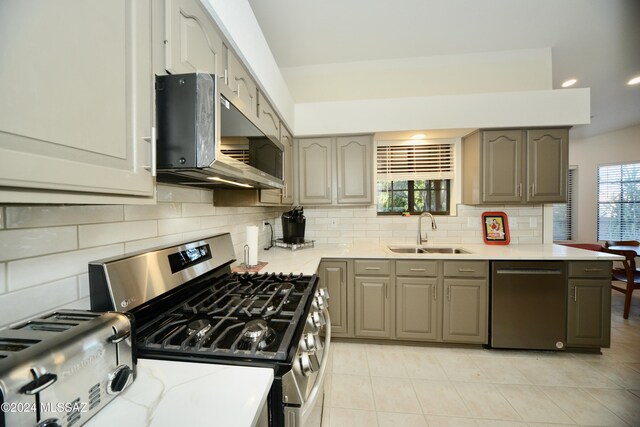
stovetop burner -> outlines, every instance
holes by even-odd
[[[300,323],[315,282],[311,276],[276,274],[257,274],[235,273],[219,278],[208,284],[203,281],[201,289],[194,293],[190,293],[177,304],[140,327],[138,343],[141,350],[164,350],[221,356],[250,356],[256,358],[285,359],[297,327]]]

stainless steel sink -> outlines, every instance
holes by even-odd
[[[438,248],[434,247],[410,247],[392,246],[388,246],[389,250],[395,253],[403,253],[426,254],[432,253],[435,254],[466,254],[470,253],[470,252],[460,248],[446,247],[442,247]]]

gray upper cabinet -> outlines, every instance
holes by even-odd
[[[331,138],[311,138],[300,140],[298,145],[299,193],[299,202],[302,204],[330,204],[332,201],[332,163],[333,155],[332,148],[333,146]]]
[[[226,93],[230,101],[251,120],[255,123],[258,119],[258,96],[257,87],[254,81],[236,56],[231,52],[227,52],[227,85],[231,90],[231,94]]]
[[[515,129],[483,130],[475,132],[464,138],[463,151],[463,203],[468,204],[566,202],[567,192],[568,149],[568,128],[553,128],[551,129]]]
[[[283,159],[283,170],[284,186],[282,193],[281,203],[289,205],[293,203],[294,197],[294,187],[293,164],[293,138],[292,136],[285,127],[283,123],[280,123],[280,133],[281,135],[280,140],[284,146]]]
[[[299,179],[298,194],[299,204],[373,204],[373,172],[372,138],[369,134],[359,136],[315,138],[300,139],[298,147],[298,173]]]
[[[61,3],[42,0],[3,2],[0,8],[0,49],[2,56],[0,71],[0,93],[7,102],[0,103],[0,202],[45,203],[144,203],[154,200],[154,186],[152,150],[153,100],[152,39],[151,6],[149,1],[116,1],[80,0]]]
[[[336,139],[337,161],[337,202],[340,204],[359,203],[371,203],[372,199],[372,144],[370,136],[354,136],[352,137],[339,137]]]
[[[258,123],[260,128],[267,136],[271,136],[276,139],[280,137],[280,120],[273,108],[261,92],[258,95]]]
[[[534,202],[565,202],[567,197],[568,151],[568,129],[549,129],[547,130],[530,130],[526,132],[527,142],[527,180],[528,186],[526,194],[527,201]]]
[[[172,74],[203,72],[224,76],[223,49],[223,43],[213,23],[204,8],[198,1],[188,0],[165,0],[165,69]]]

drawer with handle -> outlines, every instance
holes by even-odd
[[[593,278],[600,277],[607,277],[611,275],[611,270],[612,266],[610,261],[570,261],[568,264],[568,273],[569,277],[589,277]]]
[[[386,260],[355,260],[354,266],[355,274],[358,275],[389,275],[390,271],[390,261]]]
[[[486,277],[488,272],[488,261],[444,261],[444,276],[451,277]]]
[[[396,263],[396,275],[401,276],[438,276],[438,261],[427,261],[405,260],[397,260]]]

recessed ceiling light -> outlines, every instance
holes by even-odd
[[[421,133],[420,134],[416,134],[411,137],[412,140],[418,140],[425,139],[426,137],[426,135]]]
[[[630,85],[635,85],[640,83],[640,76],[637,76],[629,80],[627,84]]]
[[[561,87],[566,88],[572,86],[577,82],[577,79],[569,79],[562,83]]]

